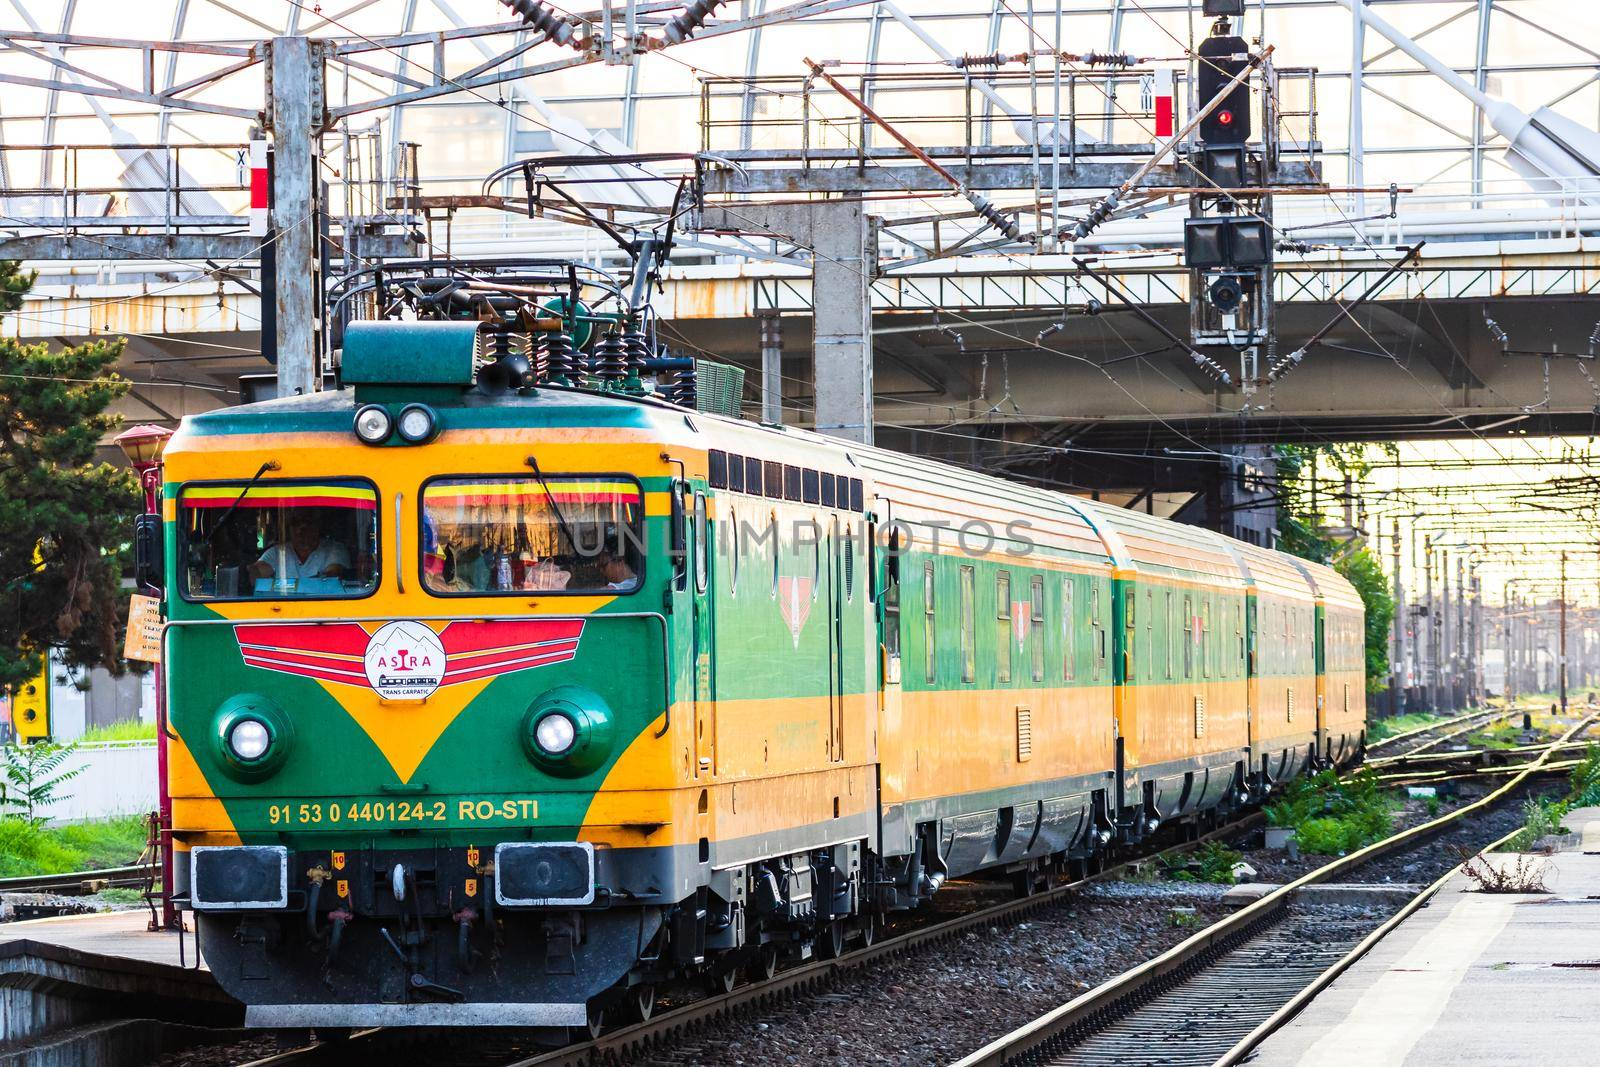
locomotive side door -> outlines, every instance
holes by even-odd
[[[709,777],[715,773],[715,707],[712,676],[712,618],[710,588],[712,540],[709,527],[706,496],[698,491],[694,494],[692,519],[687,546],[691,579],[692,647],[694,730],[694,777]]]

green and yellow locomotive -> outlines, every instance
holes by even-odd
[[[875,936],[884,913],[924,902],[946,879],[984,871],[1011,877],[1022,892],[1170,820],[1200,818],[1252,801],[1306,767],[1355,758],[1365,731],[1361,601],[1333,571],[1196,529],[932,462],[784,428],[747,423],[641,395],[629,360],[548,366],[502,351],[476,321],[357,323],[344,339],[341,389],[191,416],[165,450],[164,516],[169,772],[179,903],[194,912],[206,961],[255,1026],[594,1025],[605,1012],[648,1015],[658,983],[688,976],[728,988],[738,975]],[[624,355],[638,338],[602,339]]]

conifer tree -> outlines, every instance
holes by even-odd
[[[97,458],[96,447],[121,421],[106,408],[131,387],[114,372],[126,340],[106,339],[54,350],[46,343],[26,344],[0,335],[0,686],[9,688],[35,674],[43,648],[58,647],[66,664],[119,667],[119,621],[126,613],[120,581],[133,521],[141,505],[141,493],[131,472]],[[14,262],[0,261],[0,315],[16,312],[35,279]]]

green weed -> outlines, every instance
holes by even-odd
[[[1373,775],[1365,771],[1341,780],[1333,771],[1325,771],[1313,776],[1296,779],[1284,790],[1283,798],[1264,807],[1270,825],[1294,828],[1299,848],[1305,853],[1323,855],[1347,854],[1388,835],[1398,803],[1394,797],[1381,789]]]
[[[1235,882],[1233,867],[1243,859],[1242,854],[1217,842],[1209,842],[1192,852],[1175,855],[1163,855],[1157,858],[1167,879],[1176,881],[1231,885]]]
[[[156,737],[155,723],[135,720],[126,721],[95,727],[85,732],[79,743],[96,743],[142,741],[153,741]]]
[[[131,816],[53,827],[44,826],[20,817],[0,817],[0,877],[16,877],[65,873],[131,865],[139,859],[147,838],[144,816]]]

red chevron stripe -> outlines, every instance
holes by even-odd
[[[312,651],[359,657],[364,655],[369,636],[364,628],[354,623],[292,623],[268,624],[238,624],[233,628],[240,645],[280,650]]]
[[[467,654],[493,649],[523,646],[561,639],[578,639],[585,623],[580,619],[554,619],[550,620],[495,620],[480,622],[452,622],[439,635],[448,655]]]

